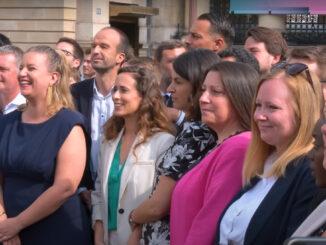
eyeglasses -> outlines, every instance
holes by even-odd
[[[64,56],[69,56],[67,57],[71,56],[76,59],[76,56],[75,58],[74,54],[67,50],[63,49],[58,49],[61,51],[66,55]]]
[[[272,69],[272,70],[277,69],[284,69],[287,74],[291,76],[294,76],[299,74],[304,71],[305,71],[306,77],[314,92],[315,92],[311,75],[309,71],[309,67],[305,64],[301,63],[297,63],[289,64],[285,62],[283,62],[276,64]]]

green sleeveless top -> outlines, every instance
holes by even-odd
[[[125,164],[120,164],[120,163],[120,162],[121,141],[120,141],[117,146],[110,169],[108,183],[108,230],[111,231],[117,230],[117,212],[119,200],[119,196],[121,177],[122,172]]]

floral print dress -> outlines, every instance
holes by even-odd
[[[168,176],[177,181],[187,172],[191,169],[205,157],[209,151],[211,151],[216,145],[217,138],[215,133],[204,124],[198,121],[196,122],[184,122],[183,129],[177,136],[174,143],[166,152],[162,160],[159,164],[156,171],[156,186],[159,180],[159,175]],[[141,244],[160,245],[170,244],[169,220],[169,216],[167,216],[162,219],[155,222],[148,223],[143,225]]]

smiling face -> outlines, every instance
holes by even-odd
[[[172,79],[171,84],[168,86],[167,91],[172,94],[171,95],[173,103],[173,107],[179,110],[183,111],[187,114],[191,113],[192,103],[192,90],[193,88],[191,83],[183,78],[179,75],[173,69],[172,72]]]
[[[115,85],[113,89],[113,94],[112,96],[114,104],[114,115],[119,117],[123,117],[124,119],[131,118],[137,118],[138,111],[141,103],[142,102],[142,98],[136,88],[136,81],[133,77],[131,73],[123,72],[118,75],[116,81]]]
[[[282,152],[289,144],[293,138],[296,132],[298,127],[293,106],[293,95],[285,83],[282,77],[264,81],[262,85],[260,86],[255,103],[254,120],[259,130],[261,139],[268,144],[275,147],[277,152]]]
[[[29,52],[24,54],[22,65],[18,76],[21,93],[23,95],[30,100],[36,99],[40,99],[42,100],[46,98],[47,91],[49,87],[53,85],[58,80],[58,76],[55,72],[51,72],[48,70],[49,64],[46,54],[34,52]]]
[[[15,98],[19,92],[18,77],[17,79],[18,73],[18,69],[15,56],[12,54],[0,54],[0,96],[4,96],[6,97],[8,101],[10,101]]]
[[[237,116],[233,106],[226,92],[219,72],[215,71],[209,71],[203,83],[202,88],[202,94],[200,98],[200,106],[202,118],[202,121],[215,131],[218,134],[224,130],[227,126],[231,125],[237,121]]]
[[[92,46],[91,55],[92,65],[93,69],[100,73],[105,72],[115,67],[119,67],[124,60],[125,56],[123,53],[116,51],[120,43],[120,37],[117,31],[110,29],[103,29],[96,34],[93,41]]]

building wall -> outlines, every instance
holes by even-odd
[[[178,30],[183,32],[185,28],[184,18],[185,10],[185,4],[184,0],[166,0],[164,1],[152,1],[152,7],[159,9],[159,15],[154,16],[150,17],[151,19],[151,24],[146,23],[146,19],[140,20],[140,41],[143,45],[144,49],[141,55],[145,56],[146,55],[152,56],[155,49],[160,42],[172,39]],[[144,33],[149,32],[150,38]],[[149,52],[143,52],[148,49],[149,49]]]
[[[105,0],[77,0],[77,4],[76,27],[75,29],[76,33],[76,39],[82,47],[89,47],[92,39],[95,34],[102,28],[109,25],[109,1]]]
[[[0,0],[0,32],[9,37],[14,44],[24,49],[34,45],[41,44],[54,45],[55,43],[60,37],[65,36],[75,38],[76,6],[76,0],[48,0],[44,1],[30,0]]]
[[[63,36],[74,38],[80,43],[82,47],[89,47],[92,39],[96,32],[105,26],[108,26],[110,21],[109,12],[109,0],[0,0],[0,32],[9,37],[14,44],[24,49],[34,45],[43,44],[54,46],[57,40]],[[152,0],[120,0],[115,2],[153,7],[159,9],[159,15],[138,19],[139,27],[139,42],[141,45],[140,55],[145,56],[152,53],[156,46],[162,41],[171,39],[178,32],[184,32],[188,30],[189,24],[189,1],[193,1],[196,6],[196,16],[209,10],[209,0],[166,0],[162,1]]]

